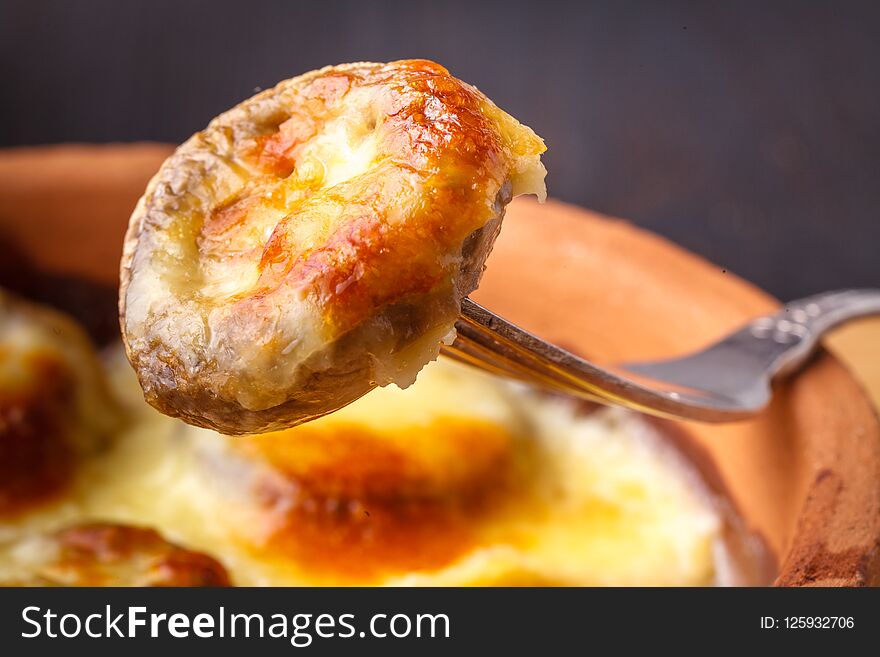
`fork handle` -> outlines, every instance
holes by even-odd
[[[765,349],[774,355],[770,367],[772,376],[786,374],[800,367],[814,351],[822,337],[832,329],[850,320],[880,314],[880,289],[850,289],[819,294],[787,303],[778,312],[752,320],[741,332],[763,344]]]

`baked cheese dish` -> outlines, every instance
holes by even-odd
[[[443,359],[426,367],[415,384],[404,390],[391,386],[377,390],[333,414],[299,426],[267,434],[229,437],[170,418],[146,404],[121,346],[112,347],[99,359],[70,320],[27,304],[15,304],[22,312],[0,314],[0,409],[1,488],[6,502],[0,517],[0,583],[14,585],[699,585],[742,581],[730,566],[722,501],[707,488],[698,471],[650,420],[624,410],[589,407],[570,399],[547,395]],[[68,394],[59,397],[53,385],[32,386],[33,373],[21,365],[34,353],[49,354],[70,373]],[[57,407],[55,412],[25,435],[8,419],[24,416],[13,409],[21,398],[29,400],[23,408]],[[53,470],[22,445],[52,456]],[[52,326],[59,326],[66,338],[58,341]],[[71,445],[53,452],[40,445]],[[87,400],[82,406],[57,400]],[[46,477],[47,468],[64,476]]]
[[[393,382],[405,388],[452,334],[462,299],[476,288],[508,202],[519,193],[544,197],[543,141],[472,87],[429,60],[405,60],[386,64],[360,63],[329,67],[287,80],[222,114],[176,150],[155,175],[130,219],[121,266],[120,310],[123,339],[147,400],[164,413],[227,434],[257,433],[292,426],[332,412],[377,387]]]

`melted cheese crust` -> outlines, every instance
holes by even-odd
[[[17,303],[0,324],[0,402],[7,424],[0,428],[0,488],[13,503],[0,516],[0,582],[15,584],[226,584],[257,585],[524,585],[692,585],[726,581],[721,516],[684,459],[642,417],[616,409],[588,410],[565,399],[544,396],[446,360],[429,365],[411,388],[382,388],[331,415],[302,426],[258,436],[226,437],[165,417],[146,404],[121,348],[108,353],[106,366],[118,404],[108,397],[96,360],[76,327],[56,314]],[[8,433],[9,408],[35,409],[29,433]],[[57,369],[45,370],[30,363],[34,353]],[[9,400],[45,400],[34,406]]]
[[[698,585],[715,583],[723,575],[716,566],[721,548],[721,520],[688,465],[643,419],[624,411],[605,409],[586,414],[567,400],[544,397],[444,360],[426,367],[418,383],[406,390],[383,388],[331,416],[274,435],[228,438],[169,419],[144,405],[125,361],[118,354],[112,368],[114,388],[123,392],[134,420],[111,454],[93,460],[80,470],[79,487],[67,498],[76,508],[74,517],[153,526],[180,545],[211,554],[227,567],[234,583],[244,585]],[[53,519],[34,517],[23,526],[44,526]]]
[[[254,433],[291,426],[334,411],[380,384],[410,385],[421,366],[437,356],[441,340],[451,332],[463,298],[476,287],[508,200],[521,192],[544,196],[543,140],[498,108],[477,89],[451,76],[443,67],[422,59],[382,64],[361,63],[326,68],[280,83],[213,120],[206,130],[193,136],[163,164],[132,216],[122,261],[120,304],[124,341],[148,401],[165,413],[227,434]]]

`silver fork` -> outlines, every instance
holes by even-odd
[[[625,364],[608,368],[601,368],[518,327],[468,299],[464,300],[454,343],[442,349],[445,355],[492,372],[593,401],[624,406],[652,414],[711,422],[723,422],[751,417],[770,402],[772,382],[801,368],[818,346],[820,338],[831,329],[851,319],[880,314],[880,290],[854,289],[821,294],[786,304],[776,313],[754,319],[718,342],[692,354],[668,360]]]

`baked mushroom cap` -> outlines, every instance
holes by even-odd
[[[70,482],[80,461],[102,449],[122,422],[122,414],[109,392],[97,355],[85,332],[71,319],[52,309],[27,302],[0,288],[0,520],[18,515],[56,497]]]
[[[224,113],[178,148],[153,178],[130,219],[121,265],[120,311],[123,339],[147,400],[163,413],[228,434],[257,433],[292,426],[332,412],[381,384],[409,385],[424,364],[437,356],[442,340],[451,338],[462,299],[476,288],[509,199],[522,192],[544,196],[543,141],[473,88],[431,61],[407,60],[385,64],[361,63],[324,68],[283,82]]]
[[[68,527],[54,532],[26,536],[9,545],[0,545],[1,562],[13,571],[7,579],[0,570],[0,586],[230,586],[227,570],[216,560],[203,553],[187,549],[170,542],[152,529],[112,523],[86,523]]]

